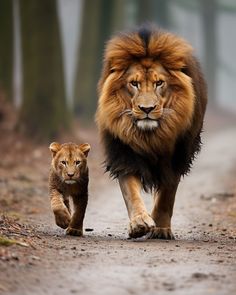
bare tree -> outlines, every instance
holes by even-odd
[[[201,10],[203,30],[204,52],[204,56],[203,65],[207,80],[208,84],[208,89],[209,103],[215,107],[217,102],[216,91],[217,67],[218,60],[217,51],[217,31],[216,33],[217,25],[217,19],[218,9],[217,0],[205,1],[201,0]]]
[[[62,61],[61,44],[56,6],[56,0],[39,1],[25,0],[20,0],[20,8],[22,33],[23,65],[23,103],[21,108],[20,119],[19,123],[22,129],[29,135],[41,139],[50,139],[54,137],[62,130],[69,127],[69,112],[66,104]]]
[[[101,69],[105,42],[110,36],[113,31],[123,27],[124,0],[99,0],[95,1],[87,0],[84,4],[82,31],[79,53],[80,58],[78,63],[76,76],[74,102],[75,108],[75,112],[84,118],[89,118],[93,117],[96,108],[97,98],[97,84]]]
[[[138,15],[137,20],[139,24],[145,22],[152,22],[157,24],[162,28],[168,28],[169,26],[169,0],[138,0]]]
[[[4,95],[8,100],[12,100],[12,86],[13,64],[13,5],[12,0],[1,0],[0,3],[0,41],[1,39],[0,46],[0,89],[4,94]]]

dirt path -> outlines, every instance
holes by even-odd
[[[84,238],[69,237],[65,236],[63,231],[55,226],[50,212],[45,183],[45,170],[34,173],[44,173],[38,189],[35,207],[36,213],[31,211],[25,223],[33,222],[31,249],[19,249],[14,245],[11,251],[20,251],[19,257],[0,262],[0,293],[18,295],[37,294],[145,294],[220,294],[234,294],[236,287],[236,199],[235,195],[236,187],[232,177],[236,175],[236,170],[233,166],[236,162],[236,129],[229,128],[208,135],[204,140],[205,144],[191,174],[183,180],[178,190],[173,221],[173,229],[177,239],[173,241],[151,240],[127,240],[127,226],[128,220],[126,210],[119,189],[118,184],[102,174],[102,170],[93,169],[101,160],[101,154],[97,151],[96,141],[90,157],[90,199],[85,221],[85,228],[94,229],[90,232],[85,232]],[[149,209],[151,205],[151,199],[148,195],[144,197]],[[35,180],[32,172],[31,181]]]

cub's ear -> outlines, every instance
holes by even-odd
[[[55,142],[54,142],[50,144],[49,148],[51,152],[53,157],[54,157],[59,150],[60,150],[61,146],[59,143]]]
[[[87,157],[90,150],[90,145],[88,143],[84,143],[84,144],[79,145],[79,149],[83,152],[86,157]]]

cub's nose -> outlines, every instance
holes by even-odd
[[[140,109],[147,114],[151,112],[151,111],[155,109],[155,106],[143,107],[145,106],[140,105],[138,106],[139,108]]]
[[[70,177],[73,177],[74,175],[74,173],[69,172],[66,174]]]

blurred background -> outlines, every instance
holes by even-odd
[[[221,110],[226,114],[232,116],[236,113],[235,95],[236,91],[236,60],[235,56],[236,48],[236,0],[49,0],[45,1],[37,0],[0,0],[0,125],[4,120],[5,114],[15,114],[14,121],[14,130],[22,132],[31,138],[47,141],[54,138],[63,131],[69,132],[75,119],[87,124],[94,121],[97,99],[96,89],[102,65],[104,45],[111,35],[120,30],[134,27],[146,21],[150,21],[187,39],[195,49],[195,54],[200,60],[208,83],[209,99],[209,110]]]
[[[0,293],[9,294],[149,294],[235,294],[236,189],[236,97],[236,0],[0,0],[0,219]],[[149,21],[188,40],[195,49],[195,54],[199,59],[208,84],[209,100],[203,136],[203,148],[190,177],[186,177],[178,190],[173,223],[177,241],[166,243],[141,241],[134,243],[129,239],[126,243],[128,218],[118,185],[103,174],[102,163],[104,159],[94,123],[94,116],[97,104],[97,87],[102,65],[104,45],[109,38],[118,31],[135,27]],[[48,175],[51,157],[48,147],[51,141],[89,142],[91,146],[88,161],[90,175],[88,210],[86,214],[85,225],[89,232],[85,232],[85,240],[65,238],[63,230],[56,228],[48,197]],[[151,209],[152,198],[143,197],[147,205]]]

